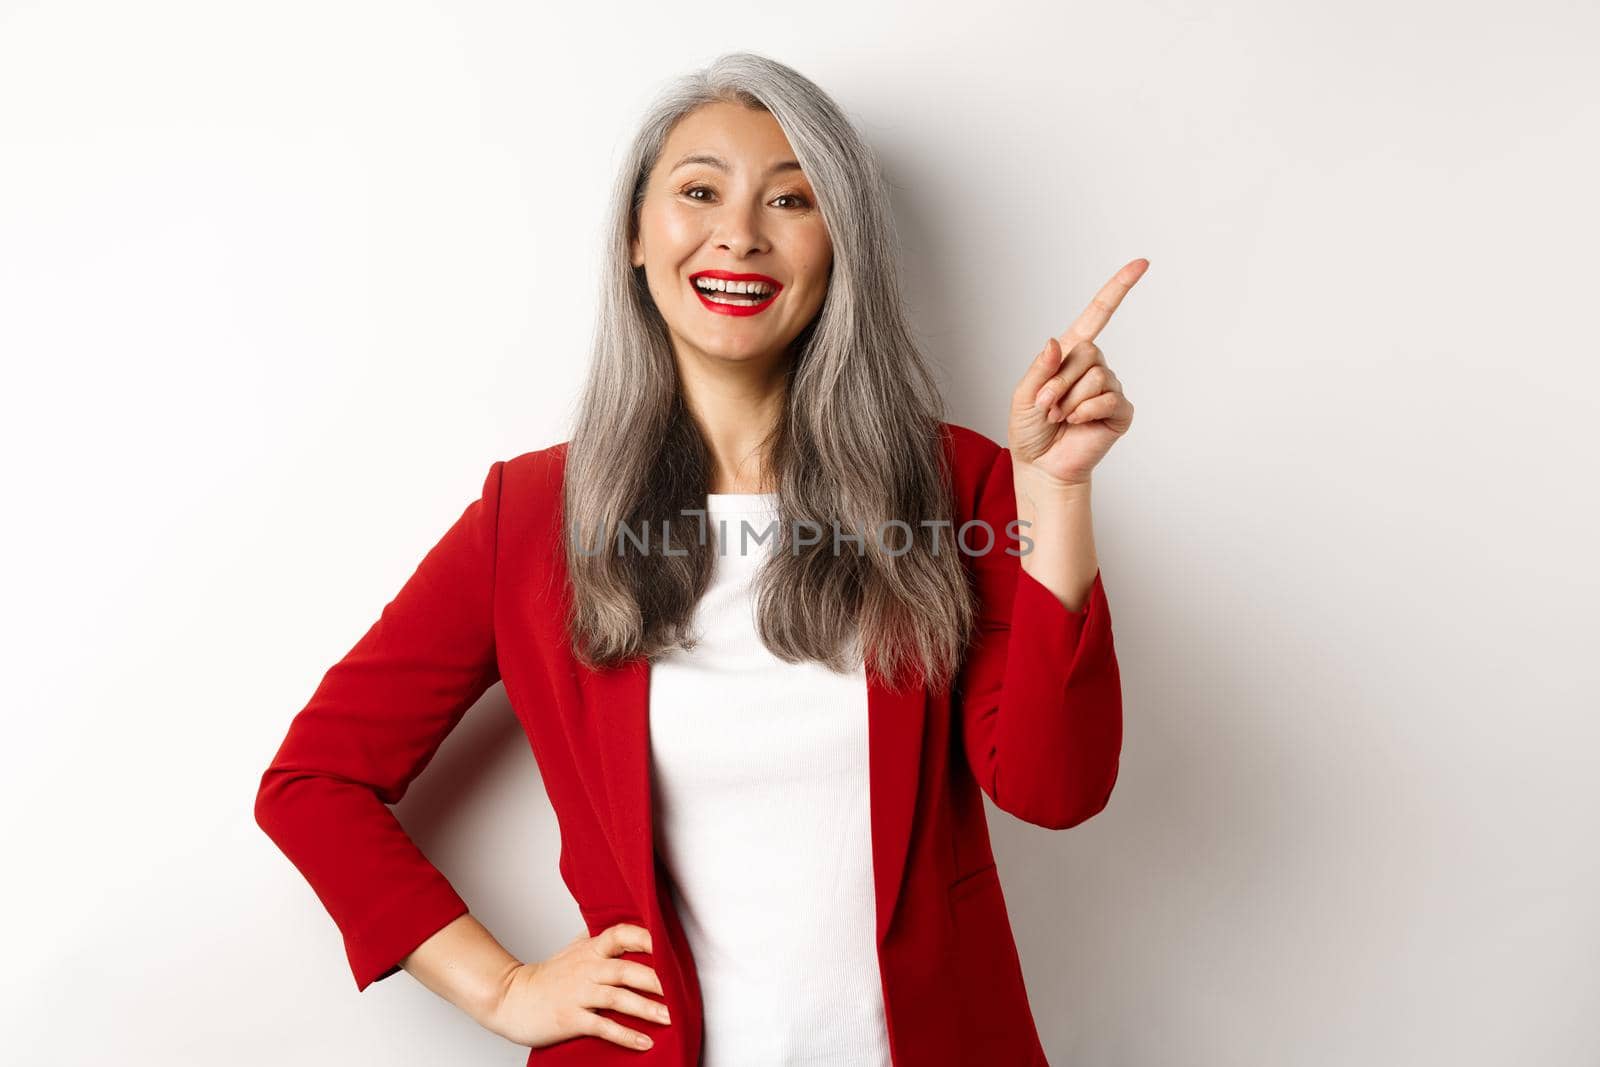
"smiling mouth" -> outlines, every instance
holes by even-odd
[[[742,291],[727,291],[726,289],[714,287],[715,283],[707,284],[696,278],[690,284],[703,301],[731,307],[753,307],[770,302],[777,295],[778,287],[769,285]],[[735,289],[743,287],[735,285]]]

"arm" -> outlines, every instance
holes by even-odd
[[[1106,807],[1118,774],[1122,731],[1121,690],[1108,606],[1098,566],[1084,570],[1094,560],[1087,497],[1029,507],[1038,525],[1019,530],[1034,541],[1032,566],[1012,554],[1028,547],[1007,532],[1019,515],[1011,453],[1002,447],[980,487],[973,517],[986,521],[997,537],[991,552],[970,556],[979,602],[979,622],[961,676],[960,705],[965,753],[981,789],[1004,811],[1038,826],[1061,830],[1078,825]],[[1071,611],[1064,600],[1083,605]],[[1084,572],[1091,579],[1081,593]]]
[[[350,651],[327,672],[307,705],[298,713],[260,783],[255,803],[256,822],[301,872],[339,928],[358,991],[399,971],[402,959],[469,908],[405,832],[391,810],[468,708],[499,678],[493,628],[493,602],[498,513],[503,460],[489,469],[482,491],[425,557],[380,617]]]
[[[434,993],[457,1007],[482,1025],[486,1025],[511,982],[513,973],[524,964],[503,947],[473,915],[464,913],[430,936],[401,961],[401,967]]]
[[[1030,482],[1030,473],[1011,458],[1018,518],[1034,542],[1031,551],[1019,558],[1021,568],[1053,593],[1071,613],[1082,614],[1099,568],[1093,535],[1090,483],[1063,489],[1036,486]]]

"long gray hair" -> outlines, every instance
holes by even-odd
[[[769,112],[781,127],[816,195],[834,249],[831,276],[822,308],[791,345],[786,400],[763,449],[781,507],[776,548],[757,573],[754,590],[759,636],[772,654],[787,662],[817,661],[838,672],[867,661],[892,685],[950,685],[973,626],[975,605],[950,525],[953,504],[941,436],[943,405],[936,382],[910,334],[901,300],[892,214],[876,159],[837,104],[813,82],[783,63],[739,51],[672,83],[647,112],[614,187],[590,369],[565,458],[562,526],[573,603],[568,621],[574,655],[592,669],[695,645],[689,626],[696,603],[709,585],[716,547],[703,517],[682,512],[705,508],[712,467],[709,447],[681,397],[670,334],[629,251],[652,170],[674,125],[702,105],[726,101]],[[824,533],[814,545],[791,534],[816,522]],[[621,551],[643,531],[652,539],[650,551]],[[654,547],[663,532],[671,549]]]

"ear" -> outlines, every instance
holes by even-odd
[[[641,243],[637,238],[630,239],[630,258],[633,268],[642,267],[644,264],[644,260]]]

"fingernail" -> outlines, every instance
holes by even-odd
[[[638,1047],[644,1048],[648,1048],[652,1046],[653,1042],[647,1035],[636,1035],[635,1042]]]
[[[657,1015],[663,1023],[670,1023],[670,1015],[668,1011],[665,1007],[658,1008]]]

